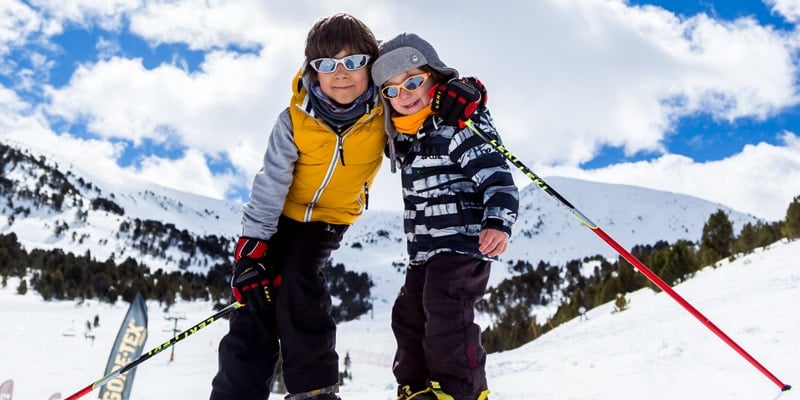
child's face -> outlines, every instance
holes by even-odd
[[[395,75],[384,84],[383,88],[393,85],[400,85],[399,92],[396,97],[389,98],[390,103],[395,111],[403,115],[410,115],[430,105],[431,101],[429,94],[430,90],[434,83],[429,74],[425,73],[422,69],[416,68],[400,74]],[[412,91],[408,90],[405,85],[407,79],[421,74],[424,78],[424,82],[416,89]]]
[[[317,76],[323,93],[337,103],[344,105],[351,103],[366,91],[369,84],[369,79],[368,68],[362,68],[352,71],[347,70],[343,65],[337,65],[335,71],[330,73],[323,73],[317,72]],[[344,50],[335,55],[333,58],[342,58],[354,53]]]

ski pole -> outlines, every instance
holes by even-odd
[[[215,321],[234,311],[234,310],[243,306],[240,302],[235,302],[230,304],[208,318],[159,345],[155,347],[135,360],[124,366],[95,381],[77,392],[65,398],[65,400],[75,400],[80,398],[119,375],[128,372],[143,362],[189,336],[206,327]]]
[[[492,138],[475,126],[471,120],[467,120],[465,124],[470,130],[492,146],[541,189],[551,196],[558,200],[560,204],[568,209],[578,220],[601,238],[628,262],[634,266],[652,282],[676,301],[714,333],[784,391],[790,390],[791,386],[782,382],[720,329],[688,302],[678,294],[664,281],[655,273],[619,244],[586,216],[526,166],[506,148],[496,140]]]

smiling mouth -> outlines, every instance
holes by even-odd
[[[416,106],[420,103],[420,100],[417,100],[409,104],[404,105],[404,108],[412,108]]]

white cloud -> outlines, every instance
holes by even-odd
[[[110,31],[119,29],[122,25],[124,16],[128,13],[135,10],[141,6],[143,0],[30,0],[29,3],[47,17],[51,21],[50,30],[45,32],[51,35],[60,33],[65,25],[75,25],[85,27],[97,26]]]
[[[197,150],[189,150],[181,159],[171,160],[149,157],[142,162],[141,168],[130,171],[143,179],[167,187],[187,192],[194,193],[217,199],[224,199],[226,188],[234,183],[234,176],[227,174],[212,174],[208,166],[203,153]]]
[[[640,151],[662,151],[663,140],[672,130],[678,118],[700,112],[711,113],[715,118],[726,120],[744,116],[762,117],[797,103],[795,82],[796,68],[791,62],[793,51],[783,36],[748,20],[721,22],[701,15],[683,20],[670,13],[654,7],[627,7],[618,2],[594,1],[564,1],[557,4],[538,2],[514,13],[530,19],[524,23],[509,23],[512,34],[496,32],[483,35],[469,48],[481,50],[456,53],[456,65],[470,65],[470,70],[483,78],[491,93],[491,107],[508,142],[529,148],[526,156],[543,162],[575,165],[590,160],[602,145],[623,146],[628,154]],[[450,53],[462,47],[453,38],[438,47]],[[499,10],[487,10],[489,19],[500,18]],[[535,140],[536,146],[524,145]]]
[[[800,1],[796,0],[763,0],[767,5],[772,7],[771,8],[772,13],[782,15],[789,23],[797,23],[800,18]]]
[[[14,107],[20,109],[21,113],[9,113],[7,107],[0,108],[0,138],[22,144],[47,156],[53,156],[57,159],[67,160],[82,170],[103,178],[110,182],[124,179],[130,175],[121,171],[116,161],[120,154],[120,148],[107,141],[75,138],[66,134],[59,135],[52,131],[38,111],[29,107],[25,103],[12,99]],[[4,91],[0,91],[0,105],[10,98],[4,95]]]
[[[276,19],[264,6],[251,1],[233,0],[224,1],[192,1],[161,3],[148,3],[144,9],[131,15],[131,30],[155,44],[166,43],[185,43],[192,49],[206,50],[232,45],[249,48],[259,47],[275,40],[278,27],[283,24],[290,25]],[[288,36],[294,36],[291,32]]]
[[[7,54],[11,49],[23,45],[29,34],[35,31],[40,25],[40,20],[37,14],[23,3],[16,1],[5,1],[0,4],[0,37],[0,56]],[[5,64],[5,59],[1,64]]]
[[[784,220],[788,205],[794,197],[800,195],[800,137],[790,132],[784,132],[780,134],[782,145],[774,145],[763,143],[748,145],[739,153],[722,160],[700,163],[683,156],[670,154],[662,156],[654,160],[619,164],[594,170],[581,170],[573,167],[545,168],[548,174],[612,183],[630,184],[691,195],[723,204],[771,221]]]
[[[262,55],[240,55],[222,52],[209,53],[201,71],[191,74],[177,66],[163,65],[147,71],[138,59],[131,60],[117,57],[80,68],[66,87],[48,90],[53,100],[47,111],[68,120],[85,121],[92,132],[105,138],[124,138],[139,144],[146,137],[158,143],[174,139],[177,144],[212,154],[226,151],[239,169],[259,163],[266,141],[266,136],[279,111],[287,105],[290,92],[289,78],[299,65],[295,63],[289,63],[278,68],[270,68],[269,51],[282,51],[276,48],[262,50]],[[170,135],[165,135],[165,126]]]
[[[0,86],[0,134],[6,134],[30,124],[31,118],[27,116],[33,111],[30,105],[26,103],[13,91]],[[42,124],[42,129],[46,129]]]
[[[10,90],[0,90],[0,104],[4,105],[0,110],[0,137],[13,142],[20,143],[41,153],[62,160],[69,160],[73,167],[79,168],[81,176],[102,178],[105,182],[147,181],[167,187],[218,199],[224,199],[228,188],[238,185],[237,179],[244,179],[234,173],[211,173],[203,153],[194,149],[187,150],[183,156],[177,159],[165,159],[149,157],[141,161],[141,168],[121,168],[117,161],[123,150],[122,146],[105,140],[76,138],[65,134],[57,134],[50,129],[39,112],[18,99]]]

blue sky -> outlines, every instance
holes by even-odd
[[[279,7],[255,0],[153,2],[137,0],[8,1],[0,7],[0,47],[0,137],[45,150],[94,172],[122,177],[129,175],[169,187],[217,198],[246,201],[251,177],[259,167],[269,130],[289,98],[289,81],[301,62],[305,34],[316,19],[342,10],[363,19],[381,39],[412,30],[432,42],[446,63],[483,80],[489,89],[492,114],[509,148],[540,176],[557,175],[607,182],[630,184],[695,195],[771,220],[782,218],[791,199],[800,194],[800,168],[797,23],[800,6],[796,0],[734,1],[626,1],[582,0],[516,1],[499,5],[464,1],[458,8],[415,0],[400,5],[390,2],[353,0],[336,4],[299,1]],[[373,192],[373,208],[400,208],[395,177],[382,170]],[[529,184],[520,174],[519,186]]]
[[[721,160],[739,153],[746,144],[763,142],[778,145],[779,137],[774,133],[786,129],[796,131],[800,124],[800,107],[794,105],[777,111],[768,118],[744,117],[733,121],[716,118],[708,113],[700,112],[682,116],[675,124],[673,134],[665,138],[664,143],[670,153],[683,155],[700,162]],[[628,5],[643,6],[657,6],[675,14],[682,18],[690,18],[698,14],[705,14],[722,21],[733,21],[744,18],[753,18],[760,24],[780,31],[793,32],[796,26],[788,23],[784,17],[771,11],[770,6],[759,0],[725,1],[693,1],[677,0],[655,1],[636,1],[628,1]],[[634,161],[649,160],[660,156],[659,152],[641,152],[626,156],[619,147],[604,147],[590,160],[580,165],[584,168],[600,168],[623,161]]]
[[[777,144],[779,139],[774,133],[786,129],[796,130],[800,125],[800,107],[794,105],[776,112],[768,118],[745,117],[734,121],[720,120],[707,113],[699,113],[682,117],[677,123],[673,135],[666,139],[665,143],[670,152],[687,156],[696,161],[711,161],[720,160],[740,152],[743,146],[749,143],[763,142]],[[732,21],[743,18],[754,18],[758,23],[780,31],[791,32],[795,31],[795,25],[787,22],[785,18],[771,10],[770,6],[761,1],[746,0],[738,1],[701,1],[670,0],[666,1],[628,1],[629,5],[652,5],[664,8],[684,18],[703,13],[724,21]],[[648,159],[653,154],[637,154],[628,158],[613,149],[606,148],[590,161],[581,165],[588,168],[598,168],[624,160],[635,160]]]

